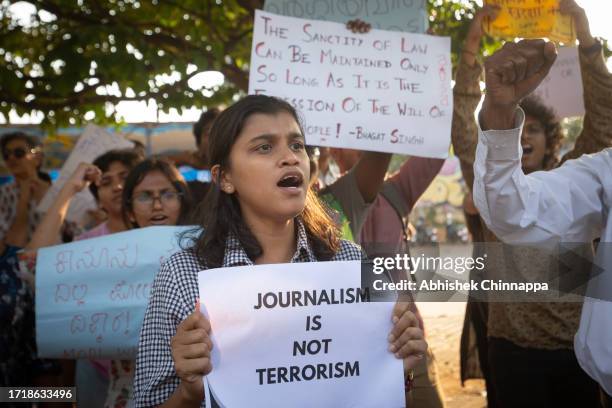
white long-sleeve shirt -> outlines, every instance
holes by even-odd
[[[534,172],[526,176],[522,171],[520,138],[525,114],[518,109],[516,129],[483,131],[479,129],[479,139],[474,166],[475,179],[473,188],[474,201],[488,227],[502,241],[515,244],[532,244],[552,248],[561,243],[589,242],[601,237],[595,262],[604,271],[590,278],[579,329],[574,339],[575,353],[583,369],[602,386],[607,393],[612,395],[612,214],[610,210],[612,202],[612,147],[596,154],[584,155],[578,159],[569,161],[555,170]]]

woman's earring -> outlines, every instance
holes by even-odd
[[[234,192],[234,188],[233,186],[229,184],[225,184],[223,188],[223,191],[228,194],[232,194]]]

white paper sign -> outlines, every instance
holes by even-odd
[[[303,115],[307,144],[407,154],[426,157],[446,158],[448,154],[452,114],[450,38],[377,30],[373,30],[367,34],[354,34],[338,23],[292,18],[256,11],[249,82],[249,93],[273,95],[289,101]]]
[[[405,407],[403,364],[388,351],[388,336],[391,330],[392,302],[368,302],[368,294],[360,288],[360,261],[263,265],[213,269],[199,273],[199,292],[203,311],[210,320],[213,345],[212,356],[213,371],[205,378],[207,408],[215,405],[228,408],[251,406],[256,407]]]
[[[72,175],[81,162],[92,163],[97,157],[110,150],[115,149],[125,149],[133,147],[133,143],[117,135],[109,133],[105,129],[90,124],[84,130],[65,163],[63,165],[58,178],[46,194],[38,207],[38,211],[44,213],[51,207],[59,192],[66,182]],[[76,222],[80,224],[86,215],[87,210],[96,208],[96,202],[89,189],[85,189],[73,197],[67,215],[68,220]]]
[[[540,96],[545,104],[553,108],[559,118],[578,116],[582,116],[585,112],[583,96],[583,89],[578,51],[577,47],[563,47],[558,50],[558,56],[549,73],[534,93]]]

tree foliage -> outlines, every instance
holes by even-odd
[[[102,122],[114,119],[111,105],[123,100],[156,100],[160,109],[199,107],[227,101],[238,91],[247,88],[247,66],[251,45],[251,33],[254,9],[257,4],[243,0],[31,0],[37,10],[28,24],[17,24],[7,11],[12,1],[2,1],[0,8],[0,111],[6,116],[12,108],[20,114],[41,111],[48,125],[79,124],[89,110],[95,113],[95,121]],[[188,87],[188,80],[200,71],[219,70],[226,76],[226,85],[218,89],[205,90],[206,97]],[[175,77],[176,82],[164,83],[158,80],[164,75]]]
[[[19,23],[8,11],[14,0],[0,0],[0,112],[7,116],[12,108],[19,114],[43,112],[45,126],[53,127],[90,121],[105,123],[116,121],[113,105],[124,100],[146,101],[154,99],[161,110],[199,108],[228,102],[247,89],[252,25],[255,9],[263,6],[263,0],[30,0],[37,10],[27,24]],[[453,56],[455,61],[477,5],[474,0],[427,0],[434,34],[451,36]],[[222,71],[226,82],[220,87],[195,91],[188,86],[188,80],[199,72],[209,70]],[[485,42],[485,52],[491,52],[500,43],[490,39]]]
[[[430,0],[428,3],[428,9],[430,17],[430,30],[436,35],[451,37],[451,50],[453,65],[455,65],[461,53],[463,42],[468,32],[470,24],[475,14],[479,7],[475,0],[467,0],[462,1],[456,0],[451,1],[443,0]],[[490,55],[503,44],[500,41],[487,36],[483,41],[482,48],[484,56]]]

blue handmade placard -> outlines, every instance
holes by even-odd
[[[53,358],[109,358],[130,359],[136,355],[139,335],[154,278],[163,262],[180,249],[179,241],[181,233],[189,227],[174,227],[156,226],[133,230],[101,237],[40,249],[37,256],[36,273],[36,330],[39,357]]]

